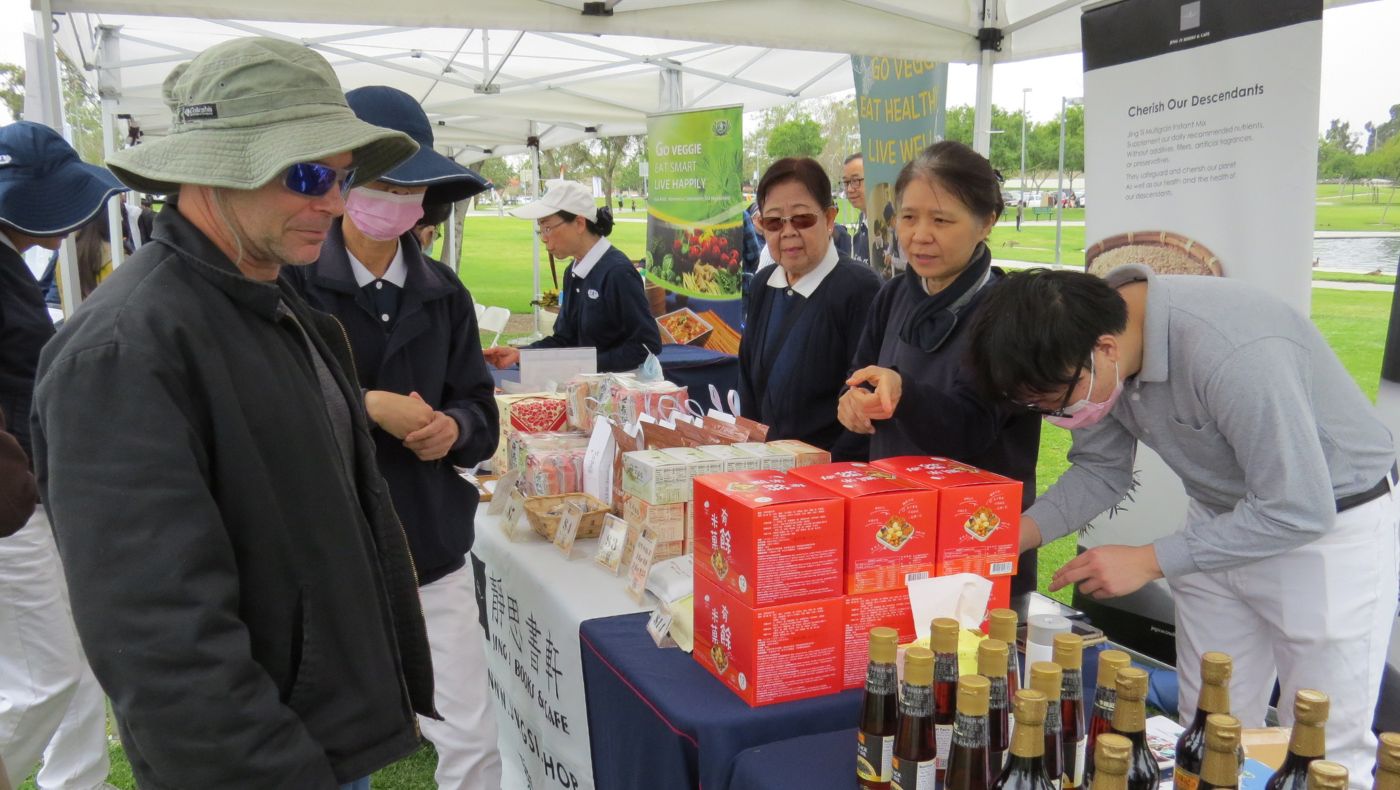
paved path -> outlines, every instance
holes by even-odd
[[[1327,288],[1344,290],[1392,292],[1396,290],[1394,286],[1387,284],[1322,280],[1312,280],[1312,288]],[[1081,270],[1081,266],[1063,265],[1057,267],[1053,264],[1041,264],[993,258],[992,264],[996,266],[1014,270],[1038,267],[1054,269]]]

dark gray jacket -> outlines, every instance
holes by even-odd
[[[313,311],[287,286],[249,280],[171,205],[158,217],[153,239],[104,283],[46,347],[41,358],[33,412],[34,461],[68,580],[77,630],[97,678],[110,697],[137,781],[143,789],[334,788],[411,754],[419,745],[414,712],[433,714],[431,661],[408,547],[378,469],[363,410],[352,407],[354,479],[346,475],[310,356],[295,324],[278,314],[281,301],[298,317],[349,403],[360,404],[359,389],[347,374],[351,352],[335,320]]]

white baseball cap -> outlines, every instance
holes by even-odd
[[[562,179],[554,179],[546,182],[547,192],[539,199],[509,212],[513,217],[534,220],[543,218],[562,211],[584,217],[590,221],[597,221],[597,207],[591,190],[580,183]]]

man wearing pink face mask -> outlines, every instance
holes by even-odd
[[[1100,278],[1087,273],[1037,270],[1009,276],[988,297],[973,329],[971,356],[975,374],[988,395],[1010,400],[1073,432],[1070,469],[1025,513],[1022,522],[1022,551],[1068,534],[1123,500],[1132,487],[1136,443],[1151,447],[1181,479],[1190,500],[1183,527],[1147,546],[1104,545],[1085,551],[1057,572],[1050,589],[1076,583],[1080,592],[1100,598],[1124,595],[1164,576],[1175,600],[1177,660],[1183,716],[1196,709],[1201,654],[1221,650],[1233,656],[1232,711],[1247,727],[1262,726],[1276,675],[1285,701],[1300,688],[1321,689],[1331,696],[1327,755],[1349,766],[1358,788],[1368,774],[1376,743],[1371,727],[1397,602],[1397,530],[1400,514],[1393,440],[1367,399],[1313,324],[1279,299],[1242,283],[1222,278],[1154,275],[1145,265],[1126,265]],[[1279,705],[1284,725],[1292,722],[1291,706]]]
[[[466,558],[474,539],[473,520],[478,500],[476,490],[456,473],[453,466],[470,467],[493,454],[499,432],[493,380],[483,357],[472,298],[452,269],[426,256],[412,230],[424,214],[424,203],[436,207],[461,201],[490,187],[481,176],[434,151],[431,122],[413,97],[390,87],[368,86],[347,92],[346,101],[361,120],[407,134],[420,144],[417,154],[374,182],[349,191],[344,217],[333,225],[317,262],[307,267],[284,267],[283,276],[312,306],[336,316],[346,329],[376,446],[376,457],[406,534],[416,569],[434,668],[435,703],[443,721],[418,717],[423,734],[437,747],[437,787],[454,789],[498,787],[502,778],[496,726],[489,694],[472,570]]]

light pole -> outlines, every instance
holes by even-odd
[[[1056,225],[1055,264],[1058,268],[1061,262],[1062,218],[1064,201],[1063,196],[1063,179],[1065,144],[1066,110],[1068,106],[1080,106],[1083,102],[1082,97],[1062,97],[1062,107],[1060,119],[1059,153],[1056,198]]]
[[[1020,199],[1023,204],[1026,198],[1025,183],[1026,133],[1026,101],[1027,95],[1032,89],[1028,87],[1023,89],[1022,123],[1021,124],[1021,156],[1019,177],[1020,183]]]

